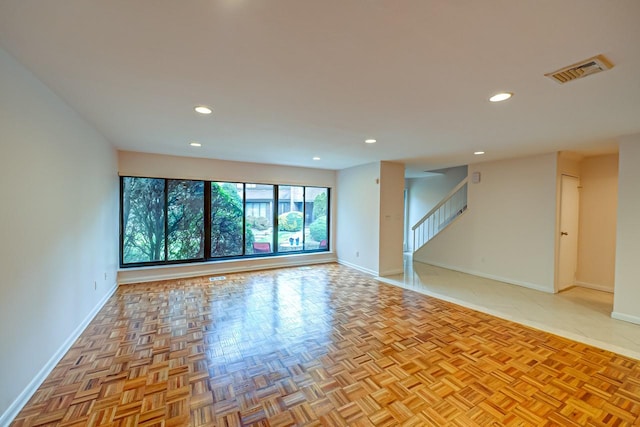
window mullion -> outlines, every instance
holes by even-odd
[[[166,263],[168,260],[168,242],[169,238],[168,233],[168,220],[169,222],[168,215],[168,180],[164,178],[164,262]]]
[[[246,231],[247,226],[246,222],[247,212],[247,193],[246,188],[247,184],[243,182],[242,187],[243,185],[243,196],[242,200],[243,204],[243,217],[242,250],[242,254],[243,256],[247,255],[246,252],[246,235],[247,229]]]
[[[302,186],[302,220],[303,218],[302,225],[302,251],[307,250],[306,241],[306,217],[307,213],[306,212],[307,208],[306,193],[306,186]]]
[[[273,249],[272,253],[276,253],[279,251],[278,244],[278,240],[279,226],[278,222],[279,202],[279,185],[273,185],[272,202],[272,223],[273,225],[272,242],[271,244]]]
[[[211,237],[212,233],[211,226],[211,181],[204,181],[204,244],[204,248],[203,259],[208,261],[211,257]]]

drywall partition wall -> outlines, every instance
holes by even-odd
[[[560,176],[564,174],[577,177],[580,177],[581,169],[581,163],[583,159],[582,155],[578,153],[562,151],[557,153],[558,160],[558,164],[557,171],[558,180],[560,180]],[[558,192],[560,189],[560,184],[558,181]]]
[[[379,187],[380,169],[380,163],[372,163],[338,171],[337,182],[336,242],[338,261],[342,263],[372,274],[377,275],[379,271],[379,241],[380,219],[380,191]]]
[[[612,317],[640,324],[640,196],[640,139],[640,134],[620,138],[619,155],[618,197],[615,280],[614,295],[614,306]]]
[[[404,199],[404,165],[402,164],[382,161],[380,165],[380,205],[379,264],[378,274],[382,276],[403,273],[403,261]]]
[[[408,221],[405,225],[407,232],[409,249],[412,250],[413,241],[411,227],[420,220],[437,204],[458,184],[467,176],[468,166],[461,166],[443,170],[423,178],[412,178],[406,180],[406,187],[408,191]]]
[[[7,423],[21,407],[87,322],[114,289],[117,265],[118,199],[117,156],[111,145],[60,99],[4,51],[0,49],[0,172],[2,208],[0,212],[0,270],[2,274],[0,285],[0,425]]]
[[[618,153],[614,154],[589,157],[582,159],[580,176],[581,182],[580,199],[578,257],[578,264],[576,276],[576,284],[586,287],[610,292],[614,290],[616,229],[617,211],[618,176]]]
[[[481,173],[481,183],[468,185],[468,210],[430,242],[414,254],[414,260],[499,280],[548,292],[554,292],[554,246],[556,211],[556,153],[545,155],[469,165],[469,174],[476,172]]]
[[[336,172],[331,170],[272,165],[210,159],[120,151],[118,155],[118,167],[120,176],[131,176],[205,180],[239,182],[251,182],[269,184],[309,185],[314,186],[335,187],[336,181]]]

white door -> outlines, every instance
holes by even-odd
[[[577,267],[578,253],[578,230],[579,208],[579,179],[571,176],[561,175],[560,226],[559,262],[558,283],[558,291],[563,290],[574,285]]]

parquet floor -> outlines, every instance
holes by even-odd
[[[326,265],[227,275],[226,281],[210,282],[207,277],[124,286],[113,296],[15,420],[14,426],[56,425],[65,426],[288,426],[292,425],[363,426],[623,426],[640,424],[640,368],[638,361],[529,328],[407,290],[383,284],[348,267]]]

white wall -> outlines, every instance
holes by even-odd
[[[403,241],[404,219],[404,190],[405,182],[404,175],[405,169],[403,164],[388,162],[381,162],[380,169],[380,210],[379,261],[379,269],[378,274],[382,276],[403,273]]]
[[[379,269],[380,192],[379,185],[376,181],[380,179],[380,163],[372,163],[361,166],[340,170],[337,176],[337,189],[336,244],[338,260],[343,264],[350,265],[377,276]]]
[[[116,153],[109,143],[53,93],[4,51],[0,49],[0,198],[2,205],[0,212],[0,269],[2,276],[0,287],[0,425],[10,420],[25,402],[30,393],[25,390],[33,379],[37,383],[70,343],[66,341],[80,332],[86,321],[114,288],[117,267],[118,209],[118,186]]]
[[[558,186],[558,192],[560,193],[561,183],[561,175],[568,175],[580,178],[581,170],[581,163],[584,157],[579,154],[571,152],[563,152],[565,151],[557,153],[558,162],[557,166]],[[558,202],[560,199],[560,194],[558,195]]]
[[[424,262],[549,292],[554,292],[555,229],[556,219],[556,175],[557,157],[555,153],[545,155],[469,165],[469,174],[481,172],[481,183],[468,185],[468,210],[424,247],[414,254],[414,260]]]
[[[612,317],[640,324],[640,184],[640,133],[620,139],[619,151],[618,204],[617,224],[615,278],[614,305]]]
[[[179,157],[165,155],[118,151],[118,168],[120,176],[157,177],[161,178],[194,179],[225,181],[251,182],[269,184],[314,185],[333,188],[336,184],[336,172],[332,170],[296,167],[240,162],[188,157]]]
[[[420,178],[412,178],[406,180],[406,187],[408,191],[408,220],[406,225],[408,250],[412,250],[413,242],[411,228],[415,224],[438,203],[458,184],[467,176],[468,166],[461,166],[450,168],[442,171],[436,175]]]
[[[585,157],[580,164],[580,177],[581,181],[580,200],[578,256],[578,264],[576,276],[576,284],[582,286],[610,292],[614,291],[617,205],[618,185],[618,154]]]

